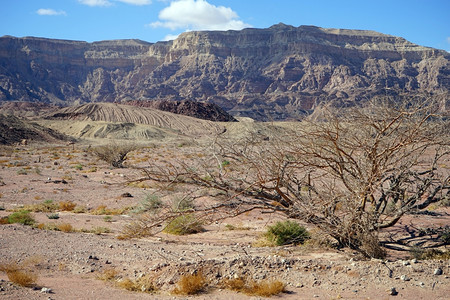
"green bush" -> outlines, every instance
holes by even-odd
[[[205,229],[202,226],[202,222],[197,219],[194,215],[190,214],[181,215],[172,220],[169,224],[165,227],[164,232],[171,234],[178,235],[194,234],[195,233],[201,232]]]
[[[10,224],[17,223],[27,225],[33,225],[35,222],[34,218],[30,215],[30,211],[24,210],[16,212],[15,212],[8,216],[8,223]]]
[[[274,225],[268,227],[267,231],[264,236],[270,241],[274,243],[279,246],[289,244],[303,244],[306,240],[310,238],[310,235],[306,228],[293,221],[286,220],[282,222],[278,222]]]

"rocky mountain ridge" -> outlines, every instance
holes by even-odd
[[[378,95],[405,93],[410,94],[423,93],[448,94],[450,85],[449,53],[445,51],[416,45],[401,38],[370,31],[320,28],[312,26],[295,27],[281,24],[265,29],[246,29],[239,31],[208,31],[183,33],[174,41],[150,43],[138,40],[101,41],[92,43],[27,37],[19,38],[6,36],[0,38],[0,101],[20,100],[68,105],[92,102],[105,102],[139,100],[187,100],[214,103],[236,116],[247,116],[260,120],[275,120],[296,119],[314,110],[319,103],[331,101],[352,102]]]

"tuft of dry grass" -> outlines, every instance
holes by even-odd
[[[101,273],[97,274],[96,278],[100,280],[107,281],[112,281],[117,280],[119,273],[115,268],[106,268],[108,269],[104,269]]]
[[[107,208],[107,206],[105,205],[101,205],[91,211],[90,213],[93,215],[119,215],[124,214],[128,209],[129,211],[129,207],[125,207],[113,209]]]
[[[60,211],[73,211],[75,209],[76,205],[76,204],[71,201],[61,201],[58,203]]]
[[[28,205],[24,206],[23,209],[26,210],[33,212],[44,212],[51,213],[56,211],[58,207],[58,205],[51,200],[46,200],[41,203]]]
[[[27,265],[13,262],[14,263],[4,263],[0,264],[0,271],[5,272],[7,276],[10,281],[21,286],[27,287],[31,287],[35,286],[38,277],[36,273]]]
[[[245,280],[239,277],[238,278],[226,279],[224,280],[222,284],[225,288],[233,291],[242,292],[244,289],[246,285],[246,284]]]
[[[196,274],[183,275],[177,284],[177,286],[173,291],[174,294],[189,295],[194,295],[204,291],[205,288],[207,284],[207,281],[204,275],[200,272]]]
[[[75,230],[75,229],[71,224],[67,223],[61,223],[56,226],[57,230],[67,233],[74,232]]]
[[[248,280],[245,278],[236,278],[232,279],[227,279],[223,281],[222,286],[227,289],[238,292],[244,293],[248,295],[267,297],[273,296],[285,292],[285,284],[280,281],[276,280],[264,280],[258,281]]]
[[[200,220],[198,220],[196,216],[192,214],[187,214],[185,215],[181,215],[177,217],[167,224],[163,231],[170,234],[177,235],[184,235],[198,233],[204,231],[203,224]]]

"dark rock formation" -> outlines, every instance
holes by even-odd
[[[200,119],[208,120],[218,122],[236,122],[237,120],[225,111],[219,106],[212,103],[208,103],[189,101],[144,101],[139,101],[135,100],[126,102],[123,104],[130,105],[141,107],[149,107],[154,108],[159,110],[171,112],[176,114],[180,114],[193,117]]]
[[[8,36],[0,38],[0,101],[20,100],[45,102],[57,104],[76,104],[90,102],[139,100],[188,100],[215,103],[234,115],[249,116],[260,120],[297,118],[313,110],[319,102],[337,100],[344,102],[356,101],[381,94],[395,94],[399,91],[412,94],[425,92],[437,94],[448,93],[450,84],[449,54],[445,51],[415,45],[401,38],[369,31],[326,29],[310,26],[295,27],[279,24],[266,29],[246,29],[239,31],[190,32],[181,34],[176,40],[152,44],[137,40],[104,41],[91,43],[37,38],[17,38]]]

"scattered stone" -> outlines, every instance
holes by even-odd
[[[398,292],[395,287],[392,287],[390,290],[389,295],[395,296],[398,295]]]
[[[415,258],[410,261],[415,264],[418,263],[418,260]]]
[[[129,198],[133,197],[133,195],[127,192],[125,193],[124,193],[120,196],[123,198]]]
[[[442,275],[443,274],[443,270],[440,268],[436,268],[434,271],[434,275]]]
[[[43,287],[42,289],[41,287],[41,293],[52,293],[52,289],[50,288]]]
[[[410,265],[410,262],[408,261],[403,261],[403,265],[406,266]]]

